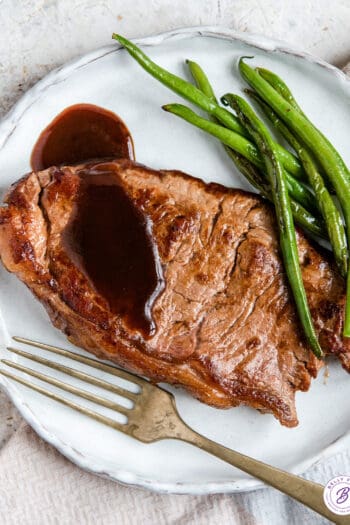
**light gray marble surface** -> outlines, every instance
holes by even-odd
[[[205,25],[222,25],[241,31],[260,33],[284,40],[341,67],[350,59],[350,0],[344,0],[99,0],[0,0],[0,113],[4,114],[26,89],[49,71],[76,56],[111,42],[111,35],[113,31],[130,36],[142,36],[184,26]]]
[[[206,25],[221,25],[241,31],[259,33],[282,39],[341,67],[350,60],[350,0],[151,0],[0,0],[0,117],[6,113],[26,89],[51,70],[72,58],[110,42],[111,32],[116,31],[129,36],[142,36],[183,26]],[[18,426],[20,417],[9,401],[0,392],[0,448]]]

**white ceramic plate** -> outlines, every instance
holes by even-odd
[[[115,112],[125,120],[133,135],[137,160],[154,168],[176,168],[209,181],[217,181],[227,185],[249,188],[234,169],[217,142],[171,115],[165,113],[159,108],[162,104],[178,100],[176,96],[149,76],[123,51],[112,45],[89,54],[51,73],[24,96],[0,125],[0,187],[2,195],[9,185],[29,170],[29,158],[32,147],[39,133],[61,110],[72,104],[82,102],[98,104]],[[166,441],[145,445],[101,425],[30,390],[0,376],[0,383],[26,419],[39,434],[79,466],[111,479],[160,491],[197,494],[240,491],[262,485],[218,460],[186,444],[174,441]],[[271,68],[285,78],[305,110],[335,144],[349,164],[350,160],[349,140],[350,134],[350,85],[345,76],[333,67],[311,57],[286,49],[281,43],[260,37],[238,34],[228,30],[209,28],[192,28],[167,33],[138,41],[155,60],[175,73],[187,75],[184,60],[189,57],[199,62],[207,72],[219,95],[229,91],[240,92],[243,86],[237,71],[237,59],[242,55],[254,55],[256,64]],[[227,446],[293,472],[298,472],[349,444],[350,414],[350,378],[337,363],[330,367],[330,377],[325,381],[322,372],[308,393],[297,393],[297,408],[301,424],[295,429],[284,429],[271,415],[262,415],[246,407],[223,411],[210,408],[196,401],[182,391],[173,389],[181,416],[196,430]],[[12,335],[16,334],[69,348],[66,338],[52,327],[44,310],[27,289],[0,266],[1,298],[0,356],[28,364],[25,359],[9,354],[5,348]]]

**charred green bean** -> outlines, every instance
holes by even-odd
[[[266,178],[259,169],[255,166],[246,158],[238,153],[227,145],[223,145],[225,150],[232,160],[237,168],[245,177],[252,186],[265,198],[272,202],[271,188]],[[327,234],[322,220],[318,220],[299,203],[291,198],[291,207],[294,219],[301,227],[309,231],[314,235],[327,239]],[[214,91],[210,83],[208,78],[202,68],[194,61],[186,60],[193,78],[198,88],[205,94],[214,101],[217,101]]]
[[[202,117],[198,115],[189,108],[181,104],[168,104],[163,106],[164,110],[176,115],[180,117],[217,138],[223,143],[242,155],[252,162],[257,167],[264,170],[264,162],[256,146],[247,139],[240,135],[216,123]],[[294,199],[310,212],[318,213],[314,196],[307,187],[301,181],[297,181],[286,171],[286,178],[289,192]]]
[[[341,274],[345,277],[347,272],[348,256],[347,243],[346,234],[342,219],[341,214],[327,189],[323,179],[317,168],[312,157],[306,148],[304,148],[278,116],[259,96],[249,90],[245,90],[249,95],[256,100],[265,113],[276,128],[293,148],[299,157],[309,178],[310,185],[313,189],[322,215],[327,229],[328,235],[333,251],[335,259]]]
[[[323,353],[316,334],[308,304],[300,267],[296,236],[285,175],[273,141],[267,129],[244,99],[236,95],[229,94],[226,98],[234,108],[242,124],[246,126],[254,139],[265,162],[267,172],[269,176],[280,235],[280,245],[286,271],[301,322],[307,339],[313,351],[318,358],[322,357]]]
[[[122,36],[114,33],[112,38],[119,42],[136,61],[140,64],[143,69],[163,84],[185,99],[191,102],[211,115],[215,117],[228,128],[243,136],[247,135],[247,132],[236,117],[229,111],[219,105],[192,84],[177,76],[169,72],[155,63],[137,46]],[[279,154],[283,162],[284,167],[290,174],[299,179],[305,179],[305,175],[299,160],[287,150],[280,145],[276,145]]]
[[[243,77],[248,83],[279,116],[287,125],[306,145],[310,150],[324,170],[333,186],[341,206],[345,221],[348,245],[350,245],[350,175],[348,169],[340,155],[330,143],[323,135],[299,110],[295,108],[286,100],[257,72],[241,59],[239,63],[239,68]],[[347,277],[347,293],[345,309],[344,336],[350,337],[350,273],[348,270]]]

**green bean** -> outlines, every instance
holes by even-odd
[[[245,90],[250,96],[255,99],[276,128],[294,149],[299,157],[309,178],[309,182],[315,193],[316,198],[327,229],[328,235],[334,254],[335,260],[342,275],[346,276],[347,270],[348,258],[346,234],[341,215],[325,185],[324,181],[317,168],[312,157],[307,150],[300,143],[276,114],[256,93],[249,90]]]
[[[253,137],[264,159],[272,191],[280,237],[280,245],[286,271],[301,322],[307,339],[315,355],[319,358],[323,355],[314,327],[308,304],[300,267],[298,249],[289,196],[284,172],[273,141],[265,125],[261,122],[247,102],[242,98],[236,95],[226,95],[226,99],[234,108],[242,124],[246,126]]]
[[[237,168],[245,177],[252,186],[257,189],[260,194],[268,200],[272,201],[271,189],[268,183],[264,178],[263,174],[247,159],[226,145],[224,145],[225,150],[232,160]],[[291,207],[294,219],[300,226],[315,235],[327,239],[327,234],[324,229],[322,221],[317,221],[315,217],[309,213],[306,209],[297,202],[291,199]],[[211,99],[216,102],[216,97],[208,78],[202,68],[195,62],[187,60],[187,63],[198,88]]]
[[[314,194],[310,191],[308,187],[300,181],[297,181],[282,167],[284,170],[287,183],[288,190],[291,196],[298,202],[308,209],[309,211],[319,215],[319,210],[315,198]]]
[[[264,68],[256,68],[256,70],[259,74],[263,78],[286,100],[288,101],[293,108],[299,111],[304,117],[310,121],[297,102],[289,88],[283,80],[276,74]],[[331,143],[320,130],[318,130],[325,140],[338,156],[340,155]]]
[[[253,187],[256,188],[263,197],[271,202],[272,202],[271,188],[269,182],[265,180],[265,177],[263,177],[258,168],[254,166],[251,162],[241,155],[230,148],[227,148],[227,152],[234,163],[239,170]]]
[[[294,220],[300,226],[305,230],[309,231],[312,234],[325,240],[328,240],[328,236],[323,220],[317,219],[307,210],[300,204],[292,199],[291,198],[290,202]]]
[[[245,135],[246,131],[232,113],[211,100],[198,89],[190,83],[166,70],[152,61],[143,51],[134,44],[120,35],[113,34],[113,38],[118,41],[139,64],[149,73],[167,87],[176,93],[217,118],[226,126],[240,134]]]
[[[302,111],[290,91],[281,78],[276,75],[269,72],[269,78],[273,83],[272,85],[261,76],[261,70],[256,71],[245,63],[241,57],[239,64],[240,71],[243,77],[276,112],[285,122],[290,121],[294,121],[294,126],[300,130],[295,132],[304,140],[307,145],[311,144],[310,149],[317,149],[313,142],[314,138],[322,149],[316,157],[324,158],[320,163],[327,173],[326,165],[331,170],[330,165],[335,163],[343,174],[340,178],[344,177],[350,181],[350,175],[348,169],[339,153],[327,138],[323,134],[320,130],[315,127]],[[283,93],[288,96],[287,100],[279,93]],[[279,85],[278,90],[275,89],[275,85]],[[267,101],[266,97],[273,97]],[[261,92],[259,90],[265,91],[265,95]],[[278,110],[275,105],[280,106]],[[323,153],[326,153],[325,158]]]
[[[271,202],[271,191],[268,183],[263,175],[257,167],[245,157],[228,146],[223,144],[225,150],[237,168],[245,177],[252,186],[265,198]],[[216,96],[207,76],[199,64],[193,61],[186,60],[192,76],[198,88],[208,97],[215,102],[217,102]],[[211,120],[216,123],[218,123],[216,118],[212,116]]]
[[[217,138],[223,143],[242,155],[252,162],[257,167],[264,170],[264,162],[260,154],[255,145],[240,135],[216,123],[199,116],[189,108],[180,104],[168,104],[162,107],[165,110],[180,117]],[[308,188],[301,181],[297,181],[286,171],[286,177],[289,191],[292,197],[310,212],[314,211],[318,213],[315,203],[315,198]]]
[[[230,148],[226,147],[225,148],[228,154],[233,161],[237,168],[244,176],[248,181],[263,197],[272,202],[271,188],[268,182],[264,178],[257,168],[247,159]],[[328,239],[324,226],[323,221],[318,220],[300,204],[292,199],[291,198],[290,203],[294,221],[305,230],[318,237],[320,237],[326,240]]]
[[[343,160],[339,154],[323,136],[315,126],[287,101],[267,82],[253,69],[241,60],[239,64],[240,71],[243,77],[274,110],[288,126],[308,147],[325,171],[334,188],[342,209],[345,220],[348,245],[350,245],[350,174]],[[345,337],[350,337],[350,271],[347,272],[347,293],[345,309],[345,316],[343,333]]]
[[[305,113],[303,112],[286,83],[276,74],[266,69],[262,68],[256,68],[256,70],[259,74],[263,78],[286,100],[290,103],[293,108],[299,111],[303,116],[309,120]],[[330,192],[334,194],[334,189],[331,184],[326,174],[322,173],[324,177]],[[333,149],[336,154],[338,153],[328,139],[322,134],[324,138]]]
[[[297,110],[305,116],[306,116],[297,102],[289,88],[285,83],[279,76],[272,72],[264,68],[259,67],[255,69],[259,74],[263,78],[286,100]]]
[[[185,60],[190,70],[191,74],[195,81],[198,89],[214,102],[218,103],[216,96],[207,76],[199,64],[195,62],[190,60]]]
[[[163,84],[185,99],[191,102],[211,115],[215,117],[228,128],[242,135],[247,135],[246,131],[235,116],[229,111],[217,104],[189,82],[167,71],[152,61],[143,51],[130,41],[118,34],[113,34],[113,39],[117,40],[138,63],[151,75]],[[277,145],[278,151],[282,158],[284,167],[295,177],[299,179],[305,179],[305,175],[298,159],[287,150],[281,146]]]

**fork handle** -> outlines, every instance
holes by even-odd
[[[350,525],[350,515],[344,516],[338,515],[329,510],[325,504],[323,498],[323,493],[324,487],[319,484],[279,469],[225,447],[195,432],[191,429],[187,427],[180,439],[192,444],[232,465],[237,468],[262,481],[303,504],[325,517],[339,525]]]

